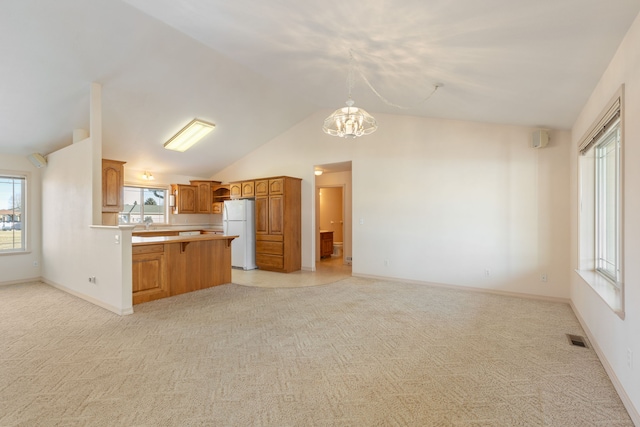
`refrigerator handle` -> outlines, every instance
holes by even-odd
[[[223,203],[223,231],[224,235],[227,235],[228,233],[228,210],[227,203]]]

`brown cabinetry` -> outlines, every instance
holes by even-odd
[[[163,244],[139,246],[133,246],[132,251],[132,288],[133,304],[137,304],[157,299],[168,297],[170,293],[166,276],[166,264]]]
[[[124,177],[124,166],[125,162],[103,159],[102,162],[102,212],[113,212],[117,213],[122,211],[123,207]]]
[[[211,213],[221,214],[223,210],[224,201],[230,199],[230,185],[214,185],[212,188],[212,209]]]
[[[255,196],[255,181],[245,181],[239,182],[231,183],[229,187],[230,189],[230,198],[234,199],[237,198],[251,198]]]
[[[283,177],[255,180],[256,256],[256,265],[261,269],[285,272],[298,271],[301,267],[301,182],[300,178]]]
[[[102,225],[118,225],[118,213],[122,211],[124,207],[124,166],[125,162],[103,159],[102,162]]]
[[[175,198],[173,210],[172,214],[190,214],[197,213],[197,187],[192,185],[172,184],[171,187],[171,193]]]
[[[320,231],[320,250],[321,258],[330,257],[333,252],[333,231]]]
[[[195,209],[196,213],[202,213],[206,214],[211,213],[212,207],[212,189],[214,185],[219,185],[221,182],[213,181],[190,181],[191,185],[196,187],[196,207]]]

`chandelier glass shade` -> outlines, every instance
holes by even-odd
[[[329,135],[341,137],[351,137],[353,138],[373,133],[377,128],[377,123],[374,117],[362,109],[353,106],[354,102],[350,97],[346,102],[347,107],[341,108],[335,111],[328,117],[324,120],[323,131]]]

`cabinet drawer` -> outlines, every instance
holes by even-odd
[[[133,246],[132,249],[132,255],[144,254],[153,253],[163,253],[164,251],[164,245],[162,244],[154,244],[156,245],[151,245]]]
[[[282,242],[284,239],[283,235],[261,234],[260,235],[256,235],[256,241],[273,241]]]
[[[283,255],[284,253],[284,246],[283,242],[267,241],[256,241],[256,253],[264,254]]]
[[[256,254],[256,263],[259,268],[273,268],[280,269],[284,268],[284,258],[283,256],[264,254]]]

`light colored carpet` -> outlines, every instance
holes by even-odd
[[[231,284],[135,306],[134,315],[120,317],[41,283],[0,287],[0,426],[512,426],[633,426],[593,350],[569,346],[565,333],[584,335],[569,306],[565,304],[350,277],[328,285],[299,288],[261,288]]]

